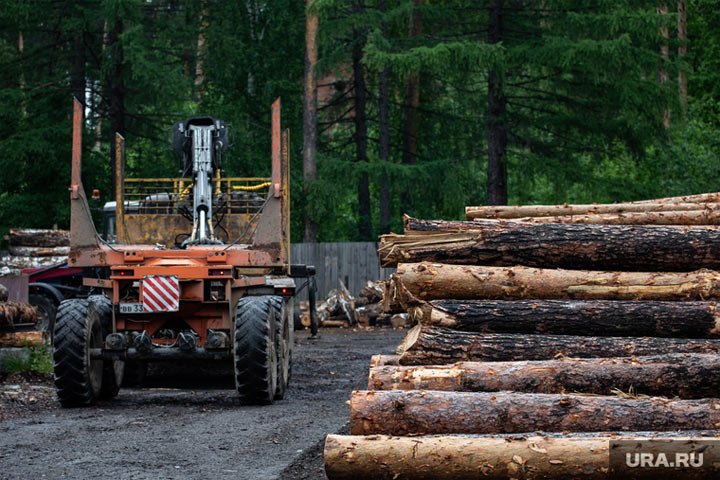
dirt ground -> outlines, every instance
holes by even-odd
[[[347,431],[349,408],[346,403],[352,390],[366,387],[370,355],[378,353],[392,353],[406,332],[387,329],[363,330],[323,329],[318,340],[310,340],[308,331],[296,332],[292,381],[286,399],[271,406],[255,407],[239,406],[232,388],[232,378],[226,365],[216,365],[199,372],[179,364],[152,366],[143,388],[122,389],[117,399],[88,408],[66,410],[59,408],[48,378],[9,377],[0,386],[0,479],[82,478],[153,479],[323,479],[322,445],[326,434]]]

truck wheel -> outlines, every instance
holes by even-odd
[[[71,407],[86,406],[95,402],[101,392],[103,373],[103,361],[90,359],[90,349],[103,347],[103,339],[99,316],[94,303],[81,299],[69,299],[61,302],[59,307],[55,324],[53,357],[55,385],[60,403],[64,407]]]
[[[40,320],[37,324],[37,329],[43,332],[47,331],[52,335],[54,328],[55,320],[57,311],[57,307],[54,301],[46,295],[39,293],[33,293],[28,295],[28,303],[36,308],[40,316]]]
[[[103,360],[103,372],[102,385],[99,398],[114,398],[118,394],[123,381],[125,365],[123,360]],[[88,297],[88,301],[94,303],[100,319],[103,342],[107,335],[113,332],[112,317],[112,304],[108,298],[103,295],[93,295]]]
[[[272,297],[275,310],[276,344],[277,366],[277,384],[274,398],[277,400],[283,399],[289,382],[291,371],[291,352],[292,340],[290,319],[289,317],[288,306],[284,304],[283,298],[279,296]]]
[[[275,308],[272,297],[267,296],[243,297],[237,302],[235,314],[234,361],[235,384],[242,403],[247,404],[269,404],[273,401],[277,385],[277,364],[276,347]]]

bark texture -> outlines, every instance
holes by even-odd
[[[8,302],[4,303],[0,303],[0,326],[12,326],[18,324],[34,324],[38,322],[39,318],[38,313],[34,307],[28,304],[17,302]]]
[[[50,247],[69,246],[70,236],[70,232],[62,230],[32,229],[10,229],[8,237],[11,246],[42,247]]]
[[[647,226],[564,224],[534,224],[515,222],[466,222],[416,221],[416,225],[425,227],[426,233],[403,235],[382,235],[379,251],[382,267],[392,267],[400,263],[427,261],[443,263],[506,266],[522,265],[536,267],[638,271],[688,271],[704,268],[720,268],[720,230],[713,227]]]
[[[447,299],[489,299],[504,300],[527,299],[586,299],[683,301],[720,299],[720,271],[702,270],[686,273],[650,272],[588,271],[581,270],[545,269],[526,267],[497,267],[441,264],[424,262],[413,264],[399,263],[395,279],[386,289],[385,301],[390,302],[393,295],[402,297],[404,288],[420,300]]]
[[[498,300],[436,300],[410,309],[411,316],[416,323],[445,327],[457,330],[482,333],[530,333],[564,335],[591,335],[615,337],[634,336],[689,338],[705,338],[720,337],[720,311],[716,302],[607,301],[603,300],[526,300],[510,301]]]
[[[22,331],[20,332],[8,332],[6,333],[0,332],[0,348],[14,348],[32,346],[38,346],[43,344],[43,333],[39,331]]]
[[[668,354],[664,355],[593,359],[565,358],[541,361],[489,362],[465,362],[444,366],[409,366],[377,365],[370,369],[368,390],[430,390],[484,392],[509,391],[532,393],[564,393],[568,392],[604,395],[610,395],[618,391],[644,395],[675,397],[690,399],[716,397],[720,391],[720,363],[716,354]]]
[[[371,367],[392,366],[398,366],[400,357],[399,355],[384,355],[379,354],[371,356],[370,365]]]
[[[14,256],[35,257],[58,256],[69,255],[70,246],[50,247],[36,247],[14,246],[10,245],[9,248],[9,253]]]
[[[720,210],[706,210],[669,211],[647,212],[637,212],[614,214],[597,214],[527,217],[518,218],[518,221],[534,223],[567,223],[590,224],[623,225],[720,225]]]
[[[712,212],[720,209],[720,205],[716,203],[700,203],[689,201],[666,202],[657,200],[644,203],[587,204],[537,205],[503,206],[466,206],[466,220],[485,219],[517,219],[525,217],[541,217],[585,215],[644,213],[670,211],[694,211],[699,210]]]
[[[620,397],[502,392],[493,393],[479,392],[451,392],[424,390],[420,391],[354,391],[350,401],[350,432],[354,435],[386,434],[391,435],[438,434],[453,433],[518,433],[539,431],[556,432],[572,431],[577,432],[657,430],[674,430],[713,429],[720,424],[720,399],[674,400],[659,397],[625,398]]]
[[[329,480],[348,480],[363,479],[386,480],[404,479],[425,480],[460,480],[524,478],[539,480],[578,479],[615,479],[610,472],[609,457],[609,439],[638,440],[637,450],[627,451],[641,453],[641,440],[683,439],[692,444],[715,438],[712,434],[705,436],[693,436],[688,432],[681,432],[681,436],[667,432],[650,432],[646,434],[596,434],[566,438],[554,438],[550,435],[510,436],[491,436],[471,435],[394,437],[382,435],[362,436],[328,435],[324,447],[325,471]],[[682,478],[717,478],[718,470],[714,469],[685,469]],[[657,477],[657,473],[651,469],[644,469]]]
[[[653,355],[671,353],[720,353],[720,339],[694,340],[669,338],[613,337],[594,337],[563,335],[485,334],[473,333],[419,325],[412,328],[398,349],[401,365],[439,365],[465,361],[503,361],[526,360],[547,360],[562,356],[582,358],[615,357]]]

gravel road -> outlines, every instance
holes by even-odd
[[[378,353],[392,353],[404,336],[404,332],[387,329],[364,330],[324,329],[317,340],[310,340],[307,331],[297,332],[292,381],[286,399],[271,406],[255,407],[239,406],[232,388],[232,379],[225,365],[216,365],[197,372],[178,364],[152,367],[143,388],[123,389],[114,401],[102,402],[92,408],[62,410],[51,397],[33,402],[45,406],[8,414],[0,423],[0,479],[81,478],[150,479],[323,479],[321,445],[326,434],[345,430],[349,417],[348,399],[352,390],[366,387],[370,355]],[[0,394],[0,409],[8,397]],[[32,395],[42,395],[42,390],[35,387]]]

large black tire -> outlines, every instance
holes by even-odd
[[[277,296],[272,297],[275,310],[276,342],[277,368],[277,384],[275,394],[275,399],[279,400],[284,398],[289,382],[291,374],[291,362],[292,338],[293,326],[291,322],[291,311],[290,304],[284,301],[283,297]]]
[[[54,328],[57,311],[57,306],[54,300],[47,295],[40,293],[32,293],[28,295],[28,303],[36,308],[40,316],[40,320],[37,325],[37,330],[44,332],[48,332],[52,335]]]
[[[273,401],[277,385],[277,363],[276,346],[275,307],[272,297],[268,296],[242,297],[238,302],[235,309],[234,368],[236,389],[243,404],[269,404]]]
[[[125,362],[120,360],[103,360],[103,372],[102,385],[99,398],[113,398],[118,395],[123,379],[125,367]],[[94,303],[100,319],[103,341],[107,335],[113,332],[112,317],[112,304],[110,300],[103,295],[93,295],[88,297],[88,301]]]
[[[103,360],[90,360],[90,348],[101,348],[103,344],[102,330],[99,316],[94,303],[81,299],[70,299],[62,301],[59,307],[55,323],[53,360],[54,364],[54,376],[57,393],[60,403],[64,407],[77,407],[91,405],[99,397],[102,385],[103,369]]]

